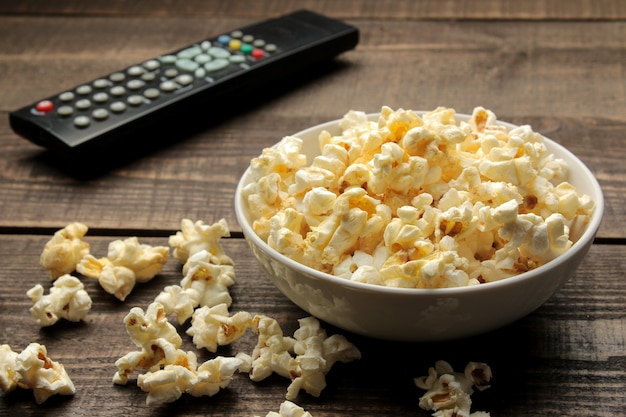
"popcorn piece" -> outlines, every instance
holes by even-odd
[[[211,262],[218,265],[233,265],[233,260],[225,254],[219,242],[221,238],[230,236],[228,225],[225,219],[221,219],[216,223],[212,225],[206,225],[201,220],[194,223],[189,219],[183,219],[181,222],[181,231],[169,237],[169,245],[174,248],[173,255],[177,259],[183,264],[187,262],[188,258],[203,250],[207,251],[211,256]]]
[[[258,382],[268,377],[274,372],[288,379],[292,360],[291,352],[295,343],[294,339],[290,337],[285,337],[279,324],[276,320],[267,316],[257,315],[252,320],[252,329],[258,336],[258,340],[252,354],[252,360],[250,374],[250,379]]]
[[[154,300],[163,305],[166,314],[175,314],[181,324],[191,317],[196,307],[201,306],[212,307],[221,304],[231,305],[232,301],[229,290],[235,281],[234,265],[225,264],[214,264],[215,257],[205,250],[201,250],[190,257],[183,267],[184,277],[179,285],[167,286]]]
[[[113,379],[114,383],[124,385],[128,382],[128,377],[131,372],[137,369],[150,369],[163,363],[166,357],[166,352],[175,352],[182,345],[182,339],[167,319],[163,306],[157,303],[151,303],[145,311],[138,307],[132,308],[124,319],[124,323],[128,334],[135,345],[142,349],[138,352],[131,352],[116,361],[117,371]]]
[[[301,407],[290,401],[284,401],[279,408],[279,412],[274,412],[272,411],[267,414],[266,413],[266,417],[312,417],[312,414],[305,410]]]
[[[239,312],[230,317],[229,314],[227,304],[219,304],[213,307],[204,306],[196,310],[193,315],[191,326],[186,332],[188,335],[192,336],[194,345],[199,348],[205,348],[211,352],[217,352],[217,346],[228,345],[241,337],[252,324],[252,316],[247,312]]]
[[[47,355],[46,347],[37,343],[32,343],[19,354],[12,353],[6,344],[1,346],[0,355],[3,370],[8,370],[7,377],[0,378],[3,390],[9,391],[17,387],[32,389],[37,403],[41,404],[54,394],[65,395],[73,395],[76,390],[74,385],[62,364],[51,360]]]
[[[463,373],[454,372],[450,364],[444,361],[437,361],[435,367],[429,368],[429,375],[414,379],[417,387],[427,391],[420,399],[419,405],[422,409],[435,411],[434,416],[481,416],[490,414],[480,412],[470,414],[471,402],[474,387],[481,391],[489,388],[489,382],[492,377],[491,369],[487,364],[472,362],[468,363]]]
[[[148,392],[146,403],[148,406],[172,402],[180,398],[182,394],[191,388],[194,384],[196,380],[196,376],[194,372],[182,366],[176,365],[166,365],[163,369],[148,373],[139,375],[137,384],[143,391]]]
[[[50,291],[49,295],[43,295],[44,287],[38,284],[26,293],[31,299],[34,304],[29,310],[40,326],[49,326],[54,324],[61,318],[75,322],[82,320],[89,312],[92,305],[92,301],[88,294],[84,289],[84,285],[76,278],[68,274],[58,277]]]
[[[254,381],[261,381],[274,372],[292,381],[287,390],[286,399],[293,400],[301,389],[314,396],[319,396],[326,385],[325,376],[337,361],[350,362],[361,357],[360,352],[341,335],[335,335],[328,337],[317,319],[310,317],[299,320],[300,327],[294,334],[295,339],[290,337],[285,337],[277,321],[266,316],[255,316],[252,321],[252,328],[258,335],[258,342],[253,351],[250,378]]]
[[[70,224],[56,232],[51,240],[47,242],[40,257],[40,264],[49,271],[51,279],[54,280],[63,275],[72,273],[81,259],[89,253],[89,244],[82,240],[88,229],[87,226],[81,223],[76,222]]]
[[[12,392],[19,384],[19,374],[16,370],[17,353],[12,351],[9,345],[3,343],[0,347],[0,389],[4,392]]]
[[[252,162],[251,167],[252,182],[244,190],[244,198],[248,202],[255,232],[272,247],[297,262],[348,279],[380,285],[415,288],[433,288],[472,285],[502,279],[540,266],[565,252],[572,244],[569,234],[569,225],[593,213],[594,203],[567,182],[567,165],[549,153],[542,136],[526,125],[510,129],[498,124],[494,113],[481,107],[475,108],[468,122],[456,122],[454,109],[441,107],[420,116],[410,110],[382,108],[377,121],[369,120],[363,112],[349,111],[340,122],[341,133],[335,136],[325,131],[319,135],[320,153],[309,166],[305,166],[305,156],[300,153],[302,141],[290,136]],[[377,260],[359,265],[352,259],[358,251]]]
[[[77,264],[77,271],[88,277],[97,279],[104,289],[122,301],[129,295],[137,282],[143,283],[149,281],[161,271],[169,256],[169,248],[162,246],[152,246],[140,243],[136,237],[132,237],[125,240],[116,240],[109,244],[107,257],[98,259],[91,255],[87,255]]]
[[[235,372],[240,372],[244,361],[238,357],[228,357],[218,356],[205,362],[198,367],[196,374],[196,382],[186,391],[190,394],[196,397],[205,396],[212,396],[229,385],[233,378]]]

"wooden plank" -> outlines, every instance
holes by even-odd
[[[424,375],[437,359],[449,360],[457,369],[471,360],[488,362],[494,373],[492,388],[473,396],[473,410],[489,411],[494,415],[520,416],[557,414],[563,416],[591,415],[611,417],[623,411],[622,395],[626,382],[624,347],[625,343],[623,271],[626,267],[626,245],[595,245],[571,281],[542,307],[527,317],[505,328],[474,338],[431,344],[391,343],[356,336],[326,325],[329,334],[340,332],[362,350],[363,358],[356,363],[336,365],[327,376],[328,386],[318,399],[302,393],[296,400],[315,416],[431,415],[418,407],[418,399],[422,392],[413,385],[413,378]],[[24,293],[37,283],[50,287],[48,277],[38,264],[39,255],[49,236],[21,236],[1,235],[0,240],[0,258],[12,261],[0,263],[0,326],[1,342],[19,351],[32,341],[46,344],[50,356],[64,364],[77,389],[76,395],[69,398],[53,397],[42,406],[36,406],[30,392],[25,390],[0,395],[0,415],[18,411],[32,415],[110,415],[113,409],[117,415],[149,416],[158,410],[183,416],[216,415],[243,416],[264,415],[283,401],[288,381],[276,375],[260,383],[253,383],[244,375],[237,375],[230,387],[211,398],[196,399],[185,395],[173,404],[154,408],[144,405],[145,395],[132,381],[126,386],[116,386],[111,382],[117,358],[135,349],[122,325],[123,318],[133,305],[145,308],[164,286],[178,283],[182,277],[179,264],[173,258],[167,263],[163,273],[147,284],[139,285],[124,303],[103,292],[95,281],[83,279],[93,301],[92,310],[83,323],[61,323],[41,330],[29,315],[30,300]],[[230,310],[266,314],[276,318],[288,335],[297,328],[297,319],[307,315],[287,300],[269,283],[242,239],[223,239],[224,249],[235,259],[237,282],[230,288],[234,301]],[[233,345],[219,349],[218,354],[231,356],[241,351],[249,352],[256,342],[252,333]],[[112,237],[88,236],[92,253],[102,257]],[[183,349],[198,352],[201,362],[215,356],[196,349],[184,333],[185,325],[177,326],[184,340]],[[141,242],[166,246],[166,238],[144,238]]]
[[[561,0],[548,2],[539,0],[522,1],[512,0],[424,0],[420,1],[372,0],[363,1],[355,0],[345,0],[329,2],[320,2],[313,0],[298,1],[294,0],[282,1],[260,2],[252,0],[241,0],[233,2],[193,0],[180,3],[163,0],[136,2],[130,2],[122,0],[62,1],[51,2],[43,0],[25,0],[18,2],[5,2],[0,5],[0,13],[31,15],[40,14],[130,16],[159,16],[163,17],[184,16],[236,16],[260,19],[290,12],[295,9],[306,8],[341,18],[370,18],[392,20],[431,20],[435,19],[508,20],[620,20],[626,18],[626,5],[618,0]]]
[[[607,216],[600,237],[624,238],[624,210],[622,202],[624,179],[622,135],[624,126],[623,109],[626,102],[623,73],[626,33],[622,23],[557,23],[409,22],[362,22],[362,44],[354,51],[344,54],[335,65],[306,76],[303,84],[294,83],[270,100],[239,110],[237,115],[205,127],[200,120],[199,131],[187,135],[177,134],[174,146],[154,152],[103,177],[83,181],[72,178],[38,148],[17,137],[8,126],[6,112],[0,119],[2,217],[0,227],[58,227],[78,219],[96,228],[159,230],[176,228],[184,216],[211,222],[223,217],[236,228],[232,204],[234,186],[250,159],[282,137],[312,125],[339,117],[350,109],[376,111],[383,105],[426,110],[443,104],[467,113],[478,104],[494,110],[501,119],[519,123],[527,122],[580,155],[601,180],[607,199]],[[0,109],[9,110],[170,49],[206,34],[206,19],[190,18],[164,20],[166,37],[157,19],[69,18],[16,17],[0,19],[5,36],[0,37],[0,92]],[[227,30],[246,19],[212,19],[213,30]],[[236,108],[242,104],[241,96],[229,103]],[[120,157],[129,152],[120,149]],[[112,35],[103,39],[101,33]]]

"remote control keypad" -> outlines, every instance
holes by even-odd
[[[96,122],[105,120],[113,115],[125,113],[129,108],[135,108],[158,100],[165,95],[174,93],[201,84],[212,83],[219,79],[219,71],[236,66],[243,70],[258,61],[278,51],[277,46],[240,31],[234,31],[229,34],[220,35],[215,40],[207,40],[172,54],[164,55],[130,67],[123,71],[113,73],[104,78],[99,78],[88,84],[80,85],[73,90],[64,92],[53,98],[42,100],[35,104],[30,113],[38,116],[50,116],[55,114],[62,118],[72,118],[73,124],[76,128],[84,129]]]

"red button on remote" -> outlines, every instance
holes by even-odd
[[[260,49],[256,48],[252,50],[251,54],[254,58],[258,59],[263,58],[264,54],[264,52]]]
[[[42,100],[36,104],[36,110],[43,113],[47,113],[53,110],[54,108],[54,104],[49,100]]]

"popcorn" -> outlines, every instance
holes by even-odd
[[[314,396],[318,397],[326,386],[325,376],[336,362],[350,362],[361,358],[361,353],[356,347],[346,340],[344,336],[337,334],[327,337],[325,330],[321,328],[318,320],[312,316],[299,320],[300,327],[294,334],[295,342],[294,347],[295,359],[292,363],[290,374],[292,381],[287,390],[286,400],[293,400],[301,389]]]
[[[117,371],[113,379],[114,383],[124,385],[128,382],[128,377],[131,372],[137,369],[150,369],[163,363],[166,357],[166,352],[175,352],[182,345],[182,339],[167,319],[163,306],[157,303],[151,303],[145,311],[138,307],[133,307],[123,320],[128,334],[135,345],[141,348],[141,351],[129,353],[116,361]]]
[[[10,392],[17,388],[19,379],[19,375],[16,370],[17,353],[12,351],[9,345],[3,343],[0,347],[0,389],[4,392]]]
[[[313,317],[309,317],[299,320],[300,327],[294,334],[294,338],[285,337],[277,321],[266,316],[255,316],[252,321],[252,328],[259,336],[257,344],[253,351],[250,378],[254,381],[261,381],[274,372],[292,381],[287,390],[286,399],[293,400],[302,388],[312,396],[319,396],[326,385],[325,376],[337,361],[348,362],[361,358],[360,351],[341,335],[335,335],[328,337],[317,319]]]
[[[82,240],[88,229],[87,226],[81,223],[76,222],[68,225],[62,229],[58,230],[50,240],[46,244],[40,257],[40,264],[49,271],[51,279],[54,280],[63,275],[72,273],[81,259],[88,254],[90,248],[88,243]]]
[[[191,326],[186,332],[188,335],[192,336],[194,345],[199,348],[205,348],[211,352],[217,352],[217,346],[227,345],[242,337],[246,330],[251,327],[252,321],[252,317],[250,313],[244,312],[239,312],[230,317],[229,314],[227,304],[219,304],[213,307],[204,306],[196,310],[193,315]]]
[[[166,314],[175,314],[181,324],[191,317],[196,307],[201,306],[213,307],[220,304],[224,304],[228,307],[233,302],[228,288],[233,285],[235,280],[234,266],[229,264],[213,264],[218,259],[206,250],[201,250],[188,258],[183,268],[184,277],[179,285],[168,286],[155,298],[155,302],[162,304]]]
[[[194,223],[189,219],[183,219],[181,222],[181,231],[169,237],[169,245],[174,248],[173,255],[183,264],[193,255],[203,250],[207,251],[211,256],[211,262],[215,264],[233,265],[232,259],[224,253],[219,241],[223,237],[230,236],[228,225],[225,219],[221,219],[216,223],[212,225],[206,225],[201,220]]]
[[[434,416],[451,416],[480,417],[489,416],[489,413],[480,412],[470,413],[471,403],[471,396],[475,388],[482,391],[490,387],[489,382],[492,376],[490,367],[483,363],[469,362],[462,373],[454,372],[450,364],[445,361],[437,361],[434,367],[429,368],[429,375],[414,379],[417,387],[427,391],[420,399],[419,405],[421,409],[435,411]]]
[[[251,183],[244,188],[243,197],[249,206],[254,230],[271,247],[300,263],[347,279],[379,285],[413,288],[457,287],[499,280],[543,265],[566,251],[572,245],[569,229],[572,223],[589,217],[594,209],[593,201],[566,181],[568,166],[548,152],[542,136],[525,125],[509,130],[498,124],[494,113],[481,107],[476,108],[467,122],[456,122],[454,109],[441,107],[420,116],[413,111],[383,107],[377,120],[369,120],[363,112],[349,111],[340,122],[341,133],[334,136],[327,132],[319,134],[320,154],[307,166],[300,139],[289,136],[251,162]]]
[[[32,389],[37,403],[41,404],[54,394],[64,395],[73,395],[76,390],[74,385],[62,364],[51,360],[47,355],[47,350],[45,346],[37,343],[31,343],[19,354],[12,351],[8,345],[0,345],[0,388],[7,393],[18,387],[26,389]]]
[[[54,283],[48,295],[44,295],[44,288],[39,284],[29,290],[27,294],[31,299],[34,304],[29,310],[39,325],[44,326],[50,326],[54,324],[61,318],[75,322],[82,320],[89,312],[92,305],[92,301],[88,294],[84,289],[84,285],[76,278],[68,274],[58,278]]]
[[[122,301],[129,295],[137,282],[142,283],[149,281],[161,271],[169,256],[169,248],[162,246],[152,246],[140,243],[135,236],[127,239],[114,241],[109,244],[107,257],[98,259],[89,254],[84,256],[76,267],[77,271],[86,276],[98,280],[100,284],[106,291]]]
[[[301,407],[290,401],[285,401],[280,405],[279,412],[274,412],[272,411],[266,414],[266,417],[312,417],[312,415]]]

